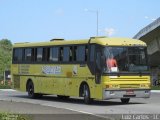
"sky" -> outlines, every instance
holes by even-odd
[[[63,38],[67,40],[85,39],[89,39],[89,38],[97,35],[96,30],[97,32],[97,10],[98,12],[98,36],[119,37],[124,37],[131,38],[147,25],[149,24],[159,17],[160,17],[160,11],[159,7],[160,3],[160,0],[0,0],[0,39],[8,39],[12,41],[12,43],[25,42],[33,42],[48,41],[54,38]]]

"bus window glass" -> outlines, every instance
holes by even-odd
[[[148,69],[147,65],[147,61],[145,60],[147,60],[146,56],[147,56],[146,52],[146,48],[142,47],[105,47],[104,51],[104,55],[106,59],[106,68],[108,69],[104,69],[108,72],[132,72],[147,71]]]
[[[146,64],[147,65],[146,53],[146,49],[143,47],[137,48],[139,47],[131,47],[133,48],[128,48],[128,53],[129,67],[129,71],[133,71],[140,70],[141,71],[142,70],[146,70],[147,68]]]
[[[59,48],[58,47],[54,47],[50,49],[50,61],[52,61],[53,62],[58,61],[59,53]]]
[[[25,50],[25,54],[24,59],[25,61],[30,62],[32,59],[32,49],[30,48],[26,48]]]
[[[90,61],[93,62],[94,62],[94,58],[95,50],[95,45],[91,45],[90,54]]]
[[[37,53],[36,60],[37,62],[41,62],[42,61],[43,49],[44,48],[37,48]]]
[[[63,50],[63,60],[64,62],[68,62],[70,59],[70,47],[64,47]]]
[[[14,62],[18,62],[22,61],[23,49],[19,48],[18,49],[14,49],[14,59],[13,57]]]
[[[85,60],[85,46],[77,46],[76,55],[76,60],[79,62],[84,62]]]

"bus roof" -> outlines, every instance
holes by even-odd
[[[29,47],[40,46],[38,47],[43,46],[61,45],[69,45],[73,44],[71,45],[82,44],[88,44],[90,40],[90,43],[95,43],[100,45],[109,46],[146,46],[146,44],[142,41],[134,39],[126,38],[116,38],[100,37],[91,37],[90,39],[74,40],[61,40],[63,39],[58,40],[54,40],[47,42],[41,42],[31,43],[27,42],[21,43],[16,43],[12,46],[15,47]]]

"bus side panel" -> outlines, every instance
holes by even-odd
[[[73,87],[77,85],[75,83],[76,79],[72,78],[65,78],[65,83],[64,90],[65,88],[64,94],[67,96],[75,96],[74,92],[77,90]]]
[[[26,86],[27,80],[27,76],[20,76],[20,91],[26,91]]]
[[[53,78],[49,77],[37,77],[36,79],[37,91],[40,93],[49,94],[53,94],[54,90],[54,82]]]
[[[103,97],[102,86],[102,84],[95,84],[94,89],[94,93],[95,97],[93,98],[100,99],[100,101]]]
[[[55,94],[60,95],[64,95],[64,90],[65,82],[65,78],[55,78],[56,89]]]

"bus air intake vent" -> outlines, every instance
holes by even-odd
[[[107,38],[107,36],[97,36],[93,37],[90,37],[90,39],[103,38]]]
[[[54,41],[63,41],[65,39],[61,38],[56,38],[49,40],[53,42]]]

